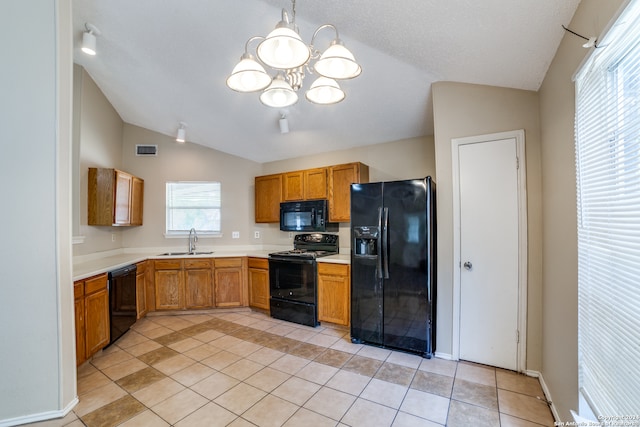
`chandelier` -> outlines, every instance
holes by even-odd
[[[296,1],[292,0],[293,7],[291,21],[285,9],[282,9],[282,20],[277,24],[275,29],[265,37],[259,36],[251,37],[245,44],[245,52],[226,81],[227,86],[236,91],[245,93],[262,91],[260,101],[269,107],[282,108],[295,104],[298,100],[297,91],[301,88],[306,74],[318,74],[317,78],[305,93],[306,99],[311,102],[324,105],[338,103],[346,97],[337,81],[357,77],[363,71],[351,52],[346,48],[340,39],[336,27],[331,24],[324,24],[316,29],[309,45],[305,44],[299,35],[298,27],[295,23]],[[327,28],[333,29],[336,36],[324,52],[319,51],[314,44],[318,32]],[[256,57],[249,53],[249,44],[256,40],[261,40],[256,49]],[[273,70],[273,77],[266,72],[265,66]]]

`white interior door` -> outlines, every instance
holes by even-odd
[[[517,138],[498,134],[489,139],[483,138],[467,140],[457,144],[458,183],[459,257],[459,358],[512,370],[522,370],[518,367],[520,262],[520,209]]]

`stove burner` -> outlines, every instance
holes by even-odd
[[[311,259],[337,254],[339,252],[338,241],[338,235],[314,233],[312,234],[300,234],[295,236],[294,241],[294,249],[269,254],[270,256],[279,257],[291,257]]]

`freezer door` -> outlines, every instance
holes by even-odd
[[[379,226],[381,219],[380,215],[382,206],[382,183],[371,183],[369,184],[353,184],[351,188],[351,304],[351,337],[353,342],[382,345],[383,321],[382,279],[379,273],[381,268]]]
[[[386,243],[383,256],[385,270],[388,274],[383,283],[384,308],[383,345],[424,354],[428,353],[431,312],[430,311],[427,248],[427,182],[423,179],[405,181],[387,182],[383,184],[384,207],[388,209],[388,216],[383,222],[382,235]]]

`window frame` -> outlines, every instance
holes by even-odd
[[[217,230],[215,226],[209,229],[200,228],[197,226],[194,227],[199,238],[216,237],[222,237],[222,186],[220,181],[166,181],[165,186],[165,217],[164,238],[183,238],[189,235],[190,229],[182,230],[174,230],[170,229],[170,220],[171,210],[176,209],[204,209],[217,211]],[[202,185],[213,185],[214,188],[207,190],[218,194],[217,200],[211,200],[211,206],[193,207],[175,207],[170,206],[170,188],[173,184]]]

